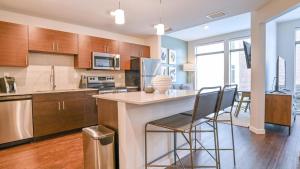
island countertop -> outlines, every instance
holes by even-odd
[[[166,92],[166,94],[153,93],[149,94],[142,91],[138,92],[119,93],[101,94],[92,96],[98,99],[102,99],[120,102],[128,103],[130,104],[143,105],[168,101],[180,99],[182,98],[195,96],[197,93],[197,91],[191,90],[170,90]]]

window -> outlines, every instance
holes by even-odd
[[[300,29],[297,29],[296,32],[296,81],[297,89],[300,88]]]
[[[247,69],[247,66],[244,52],[243,41],[246,41],[250,43],[250,38],[245,38],[241,39],[232,40],[229,42],[229,46],[230,52],[229,51],[230,60],[230,66],[229,64],[230,72],[229,76],[230,78],[230,84],[238,84],[239,91],[240,90],[249,91],[251,87],[251,69]]]
[[[224,84],[224,42],[221,42],[217,43],[200,46],[196,48],[196,55],[197,73],[196,82],[198,91],[201,87],[218,86],[218,85],[223,86]]]

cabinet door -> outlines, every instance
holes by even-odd
[[[130,55],[131,56],[140,57],[141,55],[141,46],[136,44],[131,44]]]
[[[55,31],[47,29],[35,27],[31,27],[30,25],[29,30],[29,49],[30,51],[43,52],[47,52],[51,53],[55,52],[56,47],[55,40]]]
[[[84,68],[86,69],[91,68],[91,64],[92,48],[92,37],[85,35],[79,35],[78,38],[78,44],[79,48],[78,50],[78,54],[75,58],[74,64],[75,68]]]
[[[142,57],[150,58],[150,47],[148,46],[142,46]]]
[[[58,101],[51,100],[53,101],[45,101],[37,102],[33,100],[33,116],[34,132],[34,136],[36,137],[43,136],[51,134],[58,133],[62,131],[64,131],[63,124],[63,120],[60,116],[61,111],[61,105],[58,104],[61,103],[57,100]]]
[[[92,46],[93,52],[97,52],[106,53],[106,39],[96,37],[92,37]]]
[[[86,102],[85,106],[86,110],[84,116],[84,127],[89,126],[96,125],[98,122],[98,115],[96,103],[96,99],[91,96],[94,95],[98,94],[98,91],[93,91],[91,92],[86,92]]]
[[[70,130],[80,128],[84,126],[84,120],[85,110],[86,98],[82,98],[78,97],[79,98],[65,99],[62,102],[62,107],[63,111],[61,114],[61,116],[64,122],[64,129],[66,130]]]
[[[41,52],[54,53],[65,54],[69,54],[73,55],[78,53],[78,43],[77,34],[70,33],[47,29],[35,27],[29,27],[29,50],[32,51]]]
[[[119,54],[119,46],[118,41],[113,40],[109,40],[109,38],[106,42],[106,53],[115,54]]]
[[[131,50],[130,52],[131,48],[131,44],[124,42],[120,42],[119,45],[120,60],[121,64],[121,70],[130,70],[130,62]]]
[[[18,66],[23,67],[27,66],[28,42],[28,26],[16,24],[5,22],[0,21],[0,66]]]
[[[55,31],[55,37],[56,49],[56,53],[65,54],[69,54],[71,55],[78,54],[78,38],[77,34],[67,32]]]

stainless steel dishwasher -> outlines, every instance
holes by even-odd
[[[33,138],[33,133],[32,110],[32,99],[31,95],[21,95],[19,96],[6,96],[0,97],[0,148],[7,144],[13,145],[15,143],[21,142]]]

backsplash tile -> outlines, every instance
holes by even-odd
[[[2,67],[0,67],[0,78],[6,75],[16,77],[17,91],[34,91],[47,90],[51,89],[50,76],[51,69],[51,65],[55,65],[55,78],[57,89],[71,89],[78,88],[80,80],[81,75],[85,75],[89,76],[93,75],[108,76],[115,76],[116,86],[125,86],[125,75],[124,71],[105,71],[93,70],[75,69],[73,65],[74,65],[74,56],[51,54],[29,53],[29,66],[26,68]]]

